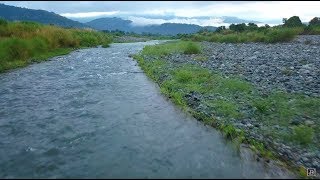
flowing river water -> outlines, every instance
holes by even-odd
[[[0,178],[7,178],[274,178],[285,178],[289,176],[272,170],[249,158],[243,158],[234,146],[226,141],[217,130],[205,126],[176,107],[161,94],[156,84],[149,80],[136,63],[127,55],[139,52],[146,45],[158,43],[157,41],[134,43],[112,44],[110,48],[93,48],[77,50],[67,55],[53,58],[51,60],[6,73],[0,74]]]

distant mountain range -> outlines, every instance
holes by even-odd
[[[186,34],[195,33],[202,29],[206,28],[211,31],[215,31],[217,27],[211,26],[207,26],[205,27],[194,24],[172,23],[166,23],[154,25],[147,25],[141,26],[134,25],[133,21],[129,20],[125,20],[125,18],[113,17],[106,17],[95,19],[85,23],[81,23],[75,20],[72,20],[57,14],[53,12],[49,12],[44,10],[37,10],[18,7],[2,4],[0,4],[0,17],[10,21],[33,21],[45,24],[52,24],[64,27],[85,28],[91,28],[99,30],[118,30],[127,32],[142,33],[146,33],[167,35]],[[236,17],[222,16],[224,17],[220,17],[223,23],[247,23],[251,22],[256,23],[260,22],[240,19]],[[163,16],[162,19],[169,20],[176,17],[172,16]],[[162,18],[158,16],[145,16],[145,18],[158,19]],[[210,17],[202,16],[204,17],[196,17],[202,19],[210,19]]]
[[[83,28],[88,27],[88,26],[84,24],[67,18],[54,13],[43,10],[36,10],[11,6],[3,4],[0,4],[0,17],[10,21],[33,21],[45,24],[53,24],[64,27],[68,27]]]
[[[147,33],[158,34],[167,35],[186,34],[194,33],[204,28],[207,28],[208,30],[215,31],[216,27],[211,26],[203,27],[198,25],[190,24],[169,23],[165,23],[160,25],[135,26],[134,27],[131,20],[125,20],[117,17],[113,17],[111,18],[102,18],[96,19],[86,23],[87,25],[99,30],[107,30],[111,31],[114,30],[118,30],[128,32],[133,32],[141,34],[142,33]]]

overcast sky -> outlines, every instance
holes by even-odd
[[[320,17],[320,1],[244,1],[148,1],[64,1],[10,1],[2,1],[3,4],[11,5],[33,9],[40,9],[53,12],[69,18],[93,18],[105,16],[110,17],[118,16],[119,17],[127,17],[127,19],[133,20],[137,24],[146,24],[170,22],[194,23],[197,24],[202,25],[222,23],[218,17],[225,16],[234,16],[243,19],[259,21],[265,23],[281,23],[283,18],[288,18],[295,15],[299,16],[303,22],[307,22],[314,17]],[[198,17],[205,16],[212,17],[210,20],[197,18]]]

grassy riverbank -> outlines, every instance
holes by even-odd
[[[180,41],[152,46],[146,46],[141,53],[135,56],[141,67],[147,75],[160,85],[161,92],[186,111],[190,113],[199,120],[220,129],[227,137],[238,143],[246,143],[251,145],[252,149],[257,151],[266,158],[279,158],[283,160],[288,160],[280,156],[272,144],[274,142],[280,142],[290,146],[311,151],[319,148],[319,134],[317,133],[320,129],[319,115],[320,99],[299,94],[294,94],[277,91],[271,93],[267,95],[259,93],[254,85],[238,77],[234,76],[226,77],[219,72],[215,72],[199,66],[181,62],[176,64],[174,59],[168,60],[168,55],[181,53],[188,54],[193,54],[195,60],[205,61],[207,59],[201,53],[201,46],[197,43]],[[256,124],[252,124],[247,128],[238,128],[236,124],[247,119],[253,117],[257,120]],[[307,116],[309,120],[313,124],[307,125],[302,124],[296,125],[292,125],[291,120],[297,118],[297,119]],[[256,138],[256,135],[262,135],[263,139]],[[279,126],[287,128],[274,128]]]
[[[270,43],[283,42],[287,42],[292,40],[299,34],[303,32],[303,28],[263,28],[265,29],[255,30],[254,31],[250,30],[242,32],[236,32],[228,29],[221,32],[203,32],[183,37],[184,40],[202,41],[226,43],[235,43],[258,42]]]
[[[106,33],[99,32],[91,30],[77,29],[67,29],[55,26],[45,25],[32,22],[8,22],[4,20],[0,20],[0,72],[19,67],[23,67],[35,61],[41,61],[53,56],[66,54],[75,49],[83,47],[91,47],[99,45],[104,45],[105,47],[112,42],[111,36]]]
[[[320,26],[310,27],[290,27],[292,28],[284,27],[252,27],[244,25],[244,31],[237,31],[226,29],[214,32],[201,32],[194,34],[186,35],[182,35],[180,38],[184,40],[201,41],[215,42],[222,43],[241,43],[254,42],[273,43],[277,43],[288,42],[292,40],[299,35],[320,35]]]

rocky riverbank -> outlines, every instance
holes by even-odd
[[[180,71],[179,68],[189,64],[198,66],[220,74],[225,79],[240,79],[251,84],[257,92],[244,94],[237,94],[237,90],[231,95],[226,95],[222,92],[216,93],[204,93],[177,88],[179,92],[185,96],[181,99],[186,101],[188,106],[198,113],[203,114],[208,118],[214,117],[216,124],[230,124],[238,130],[245,132],[247,138],[256,140],[263,143],[268,150],[274,152],[276,156],[304,173],[306,168],[316,168],[320,173],[320,150],[319,146],[320,108],[319,100],[320,88],[320,36],[300,36],[295,40],[289,43],[278,43],[274,44],[254,43],[234,44],[201,42],[202,53],[190,55],[176,52],[160,56],[162,58],[143,55],[144,66],[152,69],[149,76],[156,80],[160,87],[176,81],[166,82],[171,79],[175,71]],[[246,85],[237,81],[224,81],[237,83],[240,87],[233,87],[232,83],[227,86],[234,88],[247,89]],[[224,115],[219,114],[215,109],[219,108],[223,110]],[[231,117],[226,117],[229,113],[233,113]],[[282,94],[274,93],[281,90]],[[199,89],[192,86],[191,89]],[[309,138],[307,143],[305,137]],[[172,71],[171,75],[168,71]]]
[[[210,69],[219,71],[226,75],[237,75],[247,80],[252,83],[263,93],[267,93],[276,89],[285,91],[291,93],[303,93],[307,95],[319,97],[320,93],[320,36],[300,36],[295,41],[288,43],[267,44],[261,43],[251,43],[239,44],[202,42],[204,60],[200,61],[194,60],[200,56],[195,55],[175,54],[172,55],[167,59],[176,62],[197,64]]]

